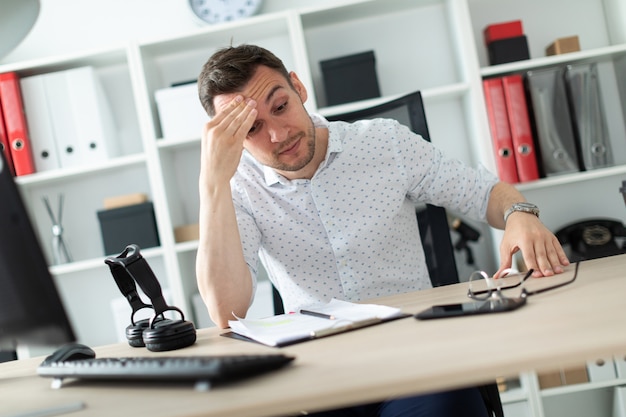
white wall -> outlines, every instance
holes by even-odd
[[[0,64],[90,50],[116,45],[132,40],[149,40],[189,33],[204,26],[193,14],[188,5],[188,0],[41,0],[41,10],[37,21],[28,35],[15,49],[0,60]],[[265,0],[259,13],[281,10],[296,7],[304,7],[331,2],[331,0]]]

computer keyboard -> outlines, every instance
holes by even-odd
[[[196,382],[196,389],[204,390],[215,384],[241,379],[278,369],[290,363],[295,357],[277,353],[267,354],[245,354],[205,356],[160,356],[138,357],[102,358],[92,358],[55,362],[45,361],[38,367],[37,371],[40,376],[54,378],[52,386],[56,388],[61,388],[64,378],[74,378],[94,380],[115,380],[128,381],[132,380],[176,382],[187,381]]]

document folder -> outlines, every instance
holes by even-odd
[[[21,79],[21,86],[27,123],[31,139],[32,150],[35,167],[37,172],[41,172],[61,168],[58,151],[54,136],[54,129],[48,105],[48,101],[45,89],[45,75],[36,75]]]
[[[5,160],[9,168],[9,169],[13,176],[15,175],[15,170],[13,164],[10,148],[9,139],[6,131],[1,101],[0,99],[0,152],[4,154]]]
[[[0,73],[0,102],[4,118],[6,135],[8,140],[11,157],[16,176],[27,175],[35,172],[35,167],[32,155],[31,143],[24,112],[20,85],[19,76],[16,72]]]
[[[240,319],[228,321],[232,331],[221,335],[223,336],[258,342],[269,346],[279,347],[341,333],[392,320],[410,316],[396,308],[374,304],[358,304],[334,299],[326,304],[313,306],[296,312],[278,315],[260,319]]]
[[[495,155],[496,165],[499,176],[501,180],[510,184],[518,183],[519,179],[516,160],[515,159],[512,139],[503,86],[501,77],[483,80],[483,87],[487,112]]]
[[[571,107],[575,130],[579,143],[584,169],[589,170],[613,165],[612,153],[605,116],[604,107],[600,91],[599,79],[596,62],[591,64],[571,65],[567,66],[565,73],[566,84]]]
[[[538,149],[541,156],[541,167],[545,176],[551,176],[560,174],[577,172],[581,170],[576,142],[572,125],[563,76],[561,67],[552,69],[527,72],[526,77],[533,110],[537,136]]]
[[[517,74],[502,77],[502,82],[510,128],[515,160],[516,161],[518,177],[521,182],[533,181],[539,179],[538,165],[533,135],[531,129],[528,111],[528,107],[525,95],[522,76]]]

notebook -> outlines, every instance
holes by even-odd
[[[409,316],[397,308],[375,304],[359,304],[340,300],[332,299],[329,303],[307,307],[295,312],[277,315],[260,319],[250,319],[238,318],[229,322],[232,332],[224,333],[223,336],[239,338],[255,341],[268,346],[279,347],[332,335],[392,320]]]

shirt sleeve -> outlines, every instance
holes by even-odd
[[[406,172],[409,190],[407,195],[412,201],[432,204],[456,211],[473,219],[485,221],[490,193],[494,185],[498,182],[498,178],[481,165],[477,168],[471,167],[457,159],[447,157],[443,152],[421,137],[413,133],[405,126],[397,124],[396,130],[399,159]]]

